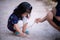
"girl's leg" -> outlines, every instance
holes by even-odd
[[[27,24],[24,24],[22,30],[22,32],[25,32],[27,28]]]
[[[53,8],[52,11],[54,17],[56,14],[56,8]]]
[[[23,33],[21,34],[18,32],[12,27],[9,27],[7,28],[18,36],[26,37],[25,36],[27,35]]]
[[[24,24],[22,30],[23,33],[29,34],[29,31],[27,29],[27,24]]]
[[[47,14],[47,19],[50,24],[59,31],[60,31],[60,27],[57,26],[53,21],[53,13],[51,12],[49,12],[48,16]]]

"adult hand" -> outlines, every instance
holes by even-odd
[[[34,21],[37,23],[41,22],[43,20],[40,18],[38,18]]]

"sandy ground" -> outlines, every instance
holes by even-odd
[[[0,0],[0,40],[55,40],[55,38],[59,38],[60,36],[60,32],[59,32],[54,28],[46,21],[45,22],[32,25],[33,24],[35,19],[41,17],[39,18],[44,18],[42,17],[46,16],[47,12],[46,13],[46,8],[44,4],[44,3],[38,0]],[[28,29],[30,33],[28,36],[30,37],[21,38],[23,37],[20,37],[14,35],[14,34],[7,29],[7,21],[10,15],[16,7],[16,6],[22,2],[23,2],[26,1],[30,3],[33,7],[33,9],[31,13],[31,17],[29,21],[29,25],[31,25],[33,26],[28,28]]]

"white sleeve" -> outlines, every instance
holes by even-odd
[[[28,23],[28,19],[25,17],[23,17],[23,24],[24,24]]]

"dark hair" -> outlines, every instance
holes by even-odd
[[[57,0],[53,0],[51,1],[57,2]]]
[[[16,9],[14,10],[13,14],[17,15],[18,17],[22,19],[22,14],[25,12],[29,12],[29,15],[32,9],[32,6],[27,2],[22,2],[22,3],[18,5]],[[28,14],[27,17],[28,19]]]

